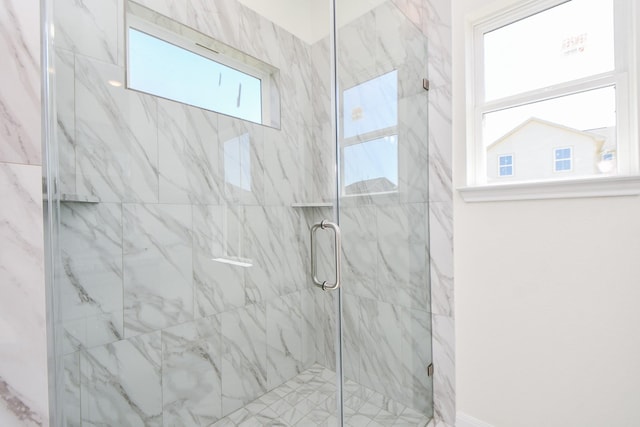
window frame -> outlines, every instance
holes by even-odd
[[[615,68],[612,72],[595,75],[487,102],[484,102],[484,60],[483,38],[484,34],[564,3],[571,0],[532,0],[514,1],[504,1],[495,9],[468,21],[466,39],[467,98],[473,102],[467,102],[467,150],[466,183],[467,187],[497,187],[501,183],[488,183],[486,147],[482,139],[482,119],[484,114],[495,111],[605,87],[614,86],[616,91],[616,146],[618,172],[614,177],[637,175],[640,171],[638,157],[637,100],[638,88],[636,68],[637,49],[636,36],[636,25],[639,7],[631,0],[614,0],[614,32]],[[543,182],[548,185],[550,180],[522,182],[528,186]],[[595,174],[587,180],[605,178]]]
[[[271,76],[269,72],[251,66],[241,61],[208,48],[197,41],[164,27],[148,21],[141,17],[129,12],[126,17],[125,30],[125,88],[153,96],[221,114],[241,120],[262,125],[269,125],[272,119],[271,110]],[[261,94],[261,123],[254,122],[228,113],[190,104],[160,95],[149,93],[130,87],[129,32],[130,28],[205,58],[260,80]]]
[[[504,154],[498,155],[498,160],[497,164],[498,168],[498,178],[505,178],[514,177],[515,175],[515,159],[514,161],[515,155],[512,153],[506,153],[508,154]],[[510,166],[511,168],[511,174],[506,175],[502,175],[501,172],[502,167],[508,167]],[[504,157],[509,157],[511,160],[509,164],[507,165],[502,165],[500,160]]]
[[[560,174],[573,172],[573,146],[564,146],[562,147],[557,147],[553,148],[553,169],[554,173],[558,173]],[[557,152],[561,150],[569,150],[569,157],[565,158],[557,159]],[[558,162],[563,162],[568,160],[569,164],[569,169],[558,169]]]

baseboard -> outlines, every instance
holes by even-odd
[[[460,412],[456,413],[456,427],[495,427],[490,424]]]

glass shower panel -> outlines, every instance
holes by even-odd
[[[58,177],[58,215],[60,224],[57,278],[55,284],[57,358],[65,366],[55,374],[64,394],[56,411],[64,426],[208,426],[217,423],[264,425],[279,420],[289,425],[336,424],[338,417],[335,343],[337,315],[330,295],[313,287],[309,277],[308,225],[320,214],[332,215],[334,172],[331,135],[329,50],[314,58],[314,42],[329,35],[329,4],[321,10],[327,24],[314,39],[291,27],[291,11],[276,2],[256,3],[252,8],[237,0],[190,2],[103,0],[53,0],[56,35],[54,42],[57,122]],[[126,77],[128,20],[135,11],[137,20],[148,18],[155,35],[179,29],[172,37],[193,33],[230,53],[232,61],[247,60],[248,66],[269,65],[269,91],[262,94],[271,120],[263,125],[129,89]],[[244,87],[224,105],[236,107]],[[323,263],[332,249],[323,248]],[[315,209],[309,201],[327,203]]]
[[[431,359],[428,209],[427,95],[421,83],[427,72],[427,41],[423,31],[426,0],[302,1],[293,3],[234,0],[176,2],[161,0],[50,0],[54,7],[55,36],[51,51],[55,61],[56,149],[57,165],[49,173],[49,188],[55,189],[57,228],[54,291],[57,390],[64,391],[54,412],[64,426],[357,425],[426,424],[432,415],[432,385],[427,373]],[[242,62],[237,70],[261,70],[261,124],[134,90],[127,80],[129,23],[169,42],[228,64]],[[342,288],[327,292],[312,284],[309,229],[326,219],[342,227]],[[317,232],[317,277],[331,282],[335,276],[335,242],[332,232]],[[227,108],[238,108],[243,101],[241,83],[233,98],[220,101]],[[330,25],[332,7],[336,9],[337,35]]]
[[[343,245],[343,286],[342,290],[344,397],[345,425],[386,425],[399,421],[409,425],[426,425],[433,416],[432,379],[427,374],[431,362],[431,336],[428,201],[428,94],[422,83],[427,76],[427,55],[428,41],[423,31],[424,2],[368,1],[370,7],[355,14],[349,2],[338,2],[337,79],[341,122],[339,127],[340,183],[339,215]]]

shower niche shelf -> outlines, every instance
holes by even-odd
[[[62,193],[60,196],[60,203],[81,203],[96,204],[102,202],[98,197],[90,195],[83,195],[67,193]],[[48,201],[48,199],[45,195],[44,201]]]
[[[291,206],[294,208],[318,208],[333,207],[333,203],[329,202],[302,202],[298,203],[293,203]]]

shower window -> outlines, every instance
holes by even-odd
[[[633,86],[633,49],[628,42],[632,24],[630,17],[632,5],[628,0],[606,0],[595,2],[589,0],[549,1],[530,2],[522,6],[490,16],[474,25],[472,34],[474,50],[468,61],[473,67],[474,120],[468,136],[470,156],[469,183],[477,185],[496,183],[504,176],[500,161],[506,153],[515,153],[520,160],[517,181],[530,182],[636,173],[639,166],[632,156],[625,155],[638,148],[631,145],[636,131],[628,114],[634,110],[628,88]],[[574,146],[569,168],[566,161],[555,159],[554,167],[549,169],[549,153],[556,148],[570,145]],[[562,176],[550,172],[563,170]],[[603,153],[617,153],[608,158]]]
[[[145,17],[130,13],[127,18],[127,88],[253,122],[279,128],[279,118],[271,111],[278,110],[279,101],[271,98],[277,94],[271,88],[276,73],[276,69],[229,46],[198,33],[176,22],[155,16]],[[140,15],[154,13],[138,6]]]
[[[342,154],[343,176],[343,195],[371,194],[396,192],[398,188],[398,74],[395,70],[359,84],[343,92],[343,131]]]

